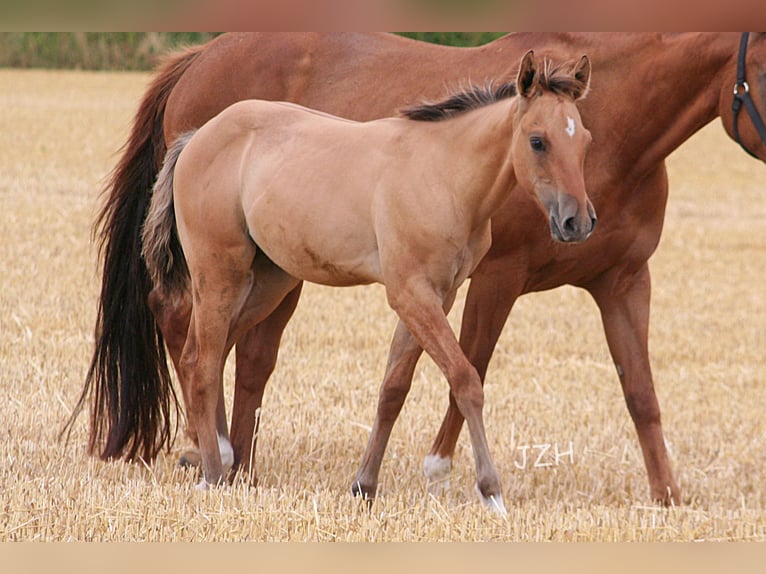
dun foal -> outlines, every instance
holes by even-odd
[[[537,63],[531,50],[522,58],[515,87],[471,89],[438,104],[426,104],[405,112],[406,117],[356,123],[287,103],[251,100],[233,104],[198,130],[179,139],[170,148],[156,184],[143,235],[144,255],[156,290],[167,301],[191,294],[192,306],[188,335],[178,368],[188,385],[188,414],[198,433],[203,473],[201,488],[221,482],[226,473],[221,454],[230,452],[226,426],[215,418],[225,358],[242,334],[269,316],[301,280],[336,286],[384,283],[388,302],[399,317],[396,340],[418,343],[443,371],[469,429],[477,470],[477,488],[485,504],[500,512],[505,512],[499,477],[490,456],[482,414],[483,390],[478,374],[463,353],[445,317],[459,288],[491,246],[490,219],[516,184],[536,196],[549,221],[552,236],[559,241],[583,241],[592,233],[597,218],[584,188],[583,165],[591,134],[583,127],[575,102],[588,91],[591,64],[585,55],[573,68]],[[409,389],[408,385],[382,387],[375,422],[353,492],[371,498],[375,496],[381,460],[392,428]],[[400,350],[391,347],[389,366]]]

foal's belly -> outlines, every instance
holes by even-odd
[[[305,182],[291,185],[273,178],[271,182],[256,181],[243,192],[243,207],[247,232],[258,247],[278,266],[297,279],[332,286],[349,286],[378,282],[381,278],[376,236],[370,216],[369,200],[361,193],[342,195],[338,189],[333,196],[321,185],[312,186]]]
[[[305,245],[284,258],[284,262],[276,261],[278,265],[291,275],[302,280],[329,286],[349,286],[382,283],[379,258],[377,251],[365,253],[350,254],[344,257],[333,257],[315,250],[311,246]]]
[[[298,225],[287,227],[279,223],[263,222],[251,226],[250,234],[257,246],[277,265],[292,276],[302,280],[330,286],[347,286],[368,284],[382,281],[380,259],[374,234],[361,226],[358,232],[336,229],[326,229],[319,223],[303,226]]]

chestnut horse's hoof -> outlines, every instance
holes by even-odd
[[[668,508],[675,507],[682,505],[679,487],[675,484],[666,486],[664,491],[654,492],[652,495],[653,500],[658,504]]]
[[[186,468],[200,468],[202,463],[202,459],[200,451],[198,447],[190,447],[182,452],[177,463],[179,467]],[[234,461],[234,454],[232,446],[229,440],[218,434],[218,443],[221,460],[225,473],[232,469]]]
[[[376,488],[363,487],[359,481],[355,480],[352,486],[351,490],[354,497],[362,500],[365,504],[368,510],[372,509],[372,504],[375,498],[376,494]]]

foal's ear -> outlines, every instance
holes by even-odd
[[[522,58],[516,81],[518,94],[527,99],[533,95],[535,86],[537,82],[536,74],[537,70],[536,63],[533,50],[529,50]]]
[[[583,55],[573,69],[573,74],[576,80],[578,80],[582,85],[582,89],[577,90],[574,95],[574,99],[579,99],[585,96],[589,90],[591,73],[591,63],[589,58],[587,55]]]

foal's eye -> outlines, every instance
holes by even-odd
[[[530,140],[530,145],[533,150],[539,152],[545,151],[546,147],[544,142],[542,138],[538,136],[531,136],[529,142]]]

